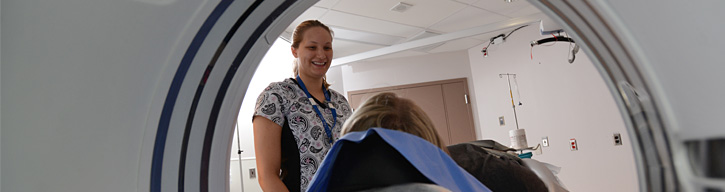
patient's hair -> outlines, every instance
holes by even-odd
[[[362,104],[344,124],[341,133],[343,135],[350,132],[363,131],[376,127],[400,131],[412,134],[422,138],[437,146],[447,152],[446,146],[436,130],[432,122],[423,110],[410,100],[396,96],[394,93],[384,92],[375,95],[371,97]]]

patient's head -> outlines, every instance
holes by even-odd
[[[446,147],[436,130],[432,122],[423,110],[410,100],[398,97],[393,93],[386,92],[380,93],[371,97],[362,104],[344,124],[342,130],[343,135],[350,132],[364,131],[370,128],[378,127],[405,132],[418,136],[430,142],[445,151]]]

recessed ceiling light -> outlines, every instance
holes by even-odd
[[[413,5],[411,4],[400,2],[397,5],[393,6],[390,10],[392,11],[401,12],[401,13],[406,11],[412,7]]]

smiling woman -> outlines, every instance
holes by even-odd
[[[253,121],[255,151],[260,187],[266,191],[304,191],[325,155],[334,141],[340,137],[340,128],[351,112],[349,105],[343,95],[333,90],[328,89],[329,85],[324,80],[333,55],[332,46],[332,32],[328,27],[316,20],[310,20],[301,23],[295,30],[291,47],[292,54],[295,58],[295,78],[286,79],[282,82],[271,83],[257,99]]]

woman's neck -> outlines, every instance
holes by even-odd
[[[305,76],[300,75],[300,77],[303,82],[309,93],[319,100],[321,98],[325,99],[324,98],[324,93],[322,89],[323,79],[321,78],[313,78]]]

